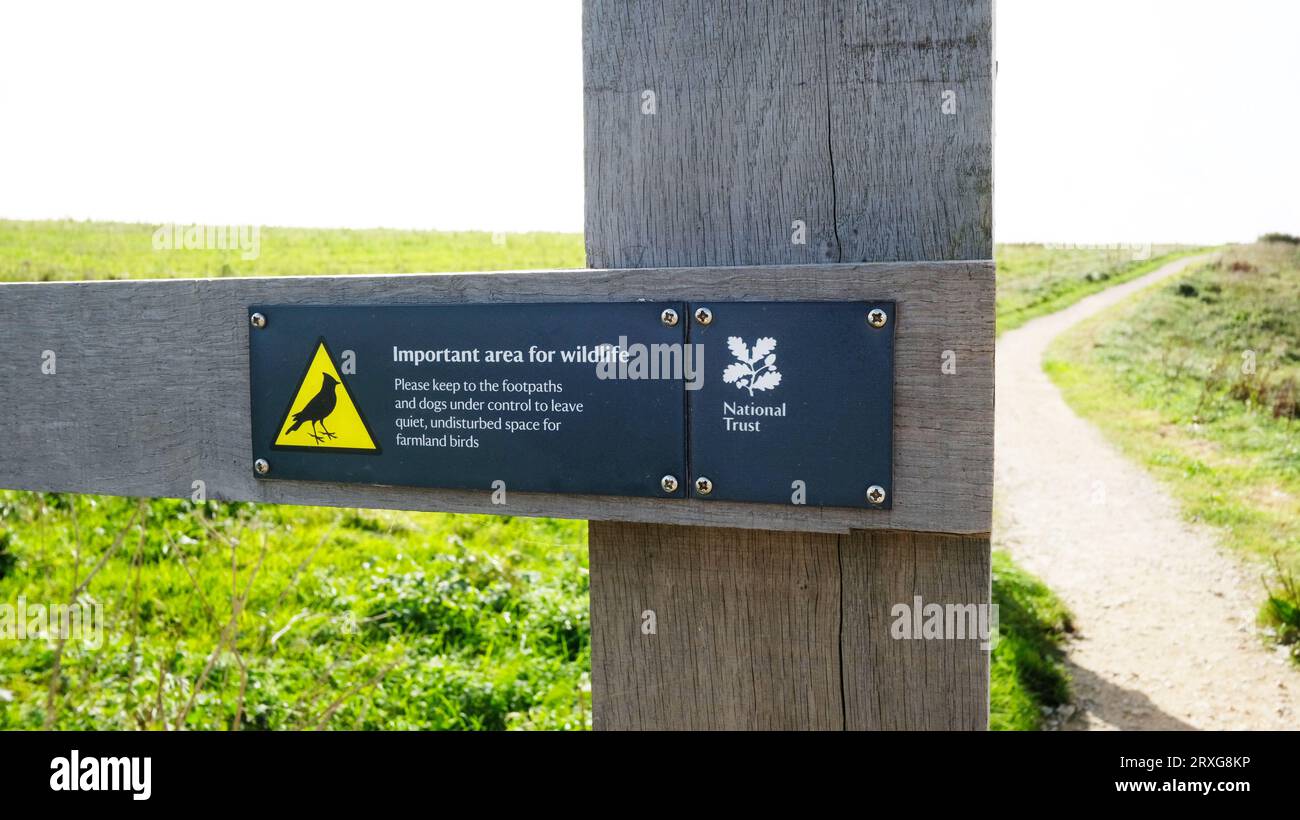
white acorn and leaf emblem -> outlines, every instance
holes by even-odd
[[[773,352],[777,344],[776,339],[769,337],[759,337],[751,350],[741,337],[732,336],[727,339],[728,348],[738,361],[729,364],[723,373],[723,381],[729,384],[735,384],[738,389],[747,389],[751,397],[755,391],[771,390],[781,383],[782,376],[776,366],[776,356]]]

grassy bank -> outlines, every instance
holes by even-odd
[[[1057,248],[1033,244],[1009,244],[997,246],[997,328],[999,333],[1018,327],[1031,319],[1060,310],[1088,295],[1152,271],[1169,261],[1198,250],[1182,246],[1160,245],[1138,248]]]
[[[0,728],[474,729],[521,728],[581,729],[590,727],[589,643],[586,529],[584,521],[155,501],[0,491],[0,603],[67,602],[81,583],[80,602],[101,607],[105,629],[99,646],[41,640],[7,641],[0,655]],[[262,229],[256,260],[236,250],[154,250],[154,226],[101,223],[0,221],[0,281],[555,268],[583,265],[582,237],[576,235]],[[1001,608],[1001,638],[992,662],[992,724],[995,729],[1033,729],[1067,694],[1056,643],[1069,618],[1045,588],[996,554],[994,595]]]
[[[1049,351],[1046,368],[1073,408],[1096,424],[1129,455],[1169,485],[1189,518],[1220,528],[1227,543],[1276,567],[1261,587],[1264,620],[1300,655],[1300,622],[1295,584],[1287,579],[1300,571],[1300,304],[1300,247],[1279,242],[1232,248],[1218,261],[1198,266],[1085,323],[1058,339]]]
[[[1070,701],[1069,680],[1063,662],[1063,639],[1074,630],[1070,613],[1042,582],[1018,567],[1006,553],[997,550],[993,554],[993,602],[999,607],[1000,639],[991,658],[991,728],[995,730],[1034,730],[1042,727],[1046,710],[1062,706]]]

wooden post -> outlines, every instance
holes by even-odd
[[[587,264],[596,269],[991,258],[992,0],[756,0],[734,5],[702,0],[584,0]],[[984,729],[988,721],[988,655],[975,640],[891,640],[891,608],[899,603],[988,604],[990,599],[989,535],[857,530],[840,534],[593,521],[590,528],[594,714],[597,729]],[[969,425],[992,436],[992,385],[982,373],[962,370],[962,357],[985,340],[953,339],[956,372],[946,376],[945,389],[977,395]],[[991,456],[963,475],[933,476],[926,485],[898,488],[933,504],[942,483],[969,482],[983,505],[992,486]],[[926,412],[924,407],[896,406],[896,416]],[[943,363],[934,350],[935,377]]]

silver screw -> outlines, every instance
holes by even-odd
[[[254,468],[255,472],[260,475],[266,475],[270,470],[270,466],[267,460],[259,458],[254,461]]]
[[[879,308],[875,308],[868,312],[868,323],[875,328],[882,328],[888,322],[888,317],[885,311]]]
[[[250,317],[250,324],[255,328],[261,329],[265,327],[267,323],[266,317],[260,313],[253,313]]]
[[[695,320],[701,325],[706,326],[712,322],[713,318],[712,311],[706,307],[699,307],[694,313]]]
[[[882,504],[886,497],[886,493],[883,487],[876,485],[871,485],[866,492],[866,499],[869,503],[877,505]]]
[[[666,475],[661,478],[661,487],[664,492],[671,493],[675,492],[679,488],[678,479],[672,475]]]
[[[676,310],[669,308],[663,310],[661,314],[661,321],[665,326],[672,327],[677,325],[679,320],[679,316]]]
[[[694,483],[697,494],[702,495],[707,495],[711,493],[713,486],[711,480],[706,477],[701,476],[696,479]]]

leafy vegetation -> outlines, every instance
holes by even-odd
[[[0,656],[0,728],[175,729],[582,729],[590,727],[590,664],[586,527],[581,521],[206,503],[0,491],[0,604],[77,601],[103,612],[102,642],[6,641]],[[583,242],[579,235],[263,229],[258,259],[244,260],[238,250],[153,250],[153,226],[110,223],[0,221],[0,281],[48,281],[105,278],[346,273],[581,267]],[[1042,586],[996,554],[994,596],[1001,609],[1001,640],[993,655],[992,724],[995,729],[1034,729],[1042,723],[1042,707],[1059,704],[1067,696],[1057,643],[1069,617]]]
[[[1093,421],[1127,453],[1169,484],[1189,517],[1222,529],[1228,543],[1273,565],[1262,616],[1300,658],[1300,622],[1294,575],[1300,566],[1300,388],[1300,247],[1288,242],[1269,242],[1227,250],[1219,260],[1198,266],[1085,323],[1058,339],[1049,352],[1046,368],[1074,409]]]
[[[1271,232],[1263,235],[1258,239],[1262,243],[1284,243],[1292,245],[1300,245],[1300,237],[1291,234],[1279,232]]]
[[[2,493],[0,514],[15,562],[0,586],[3,602],[66,602],[104,556],[109,558],[77,599],[103,613],[102,640],[57,642],[44,640],[8,641],[0,661],[0,729],[47,727],[65,729],[275,729],[288,728],[423,729],[588,728],[590,704],[585,522],[552,520],[223,504],[28,493]]]

